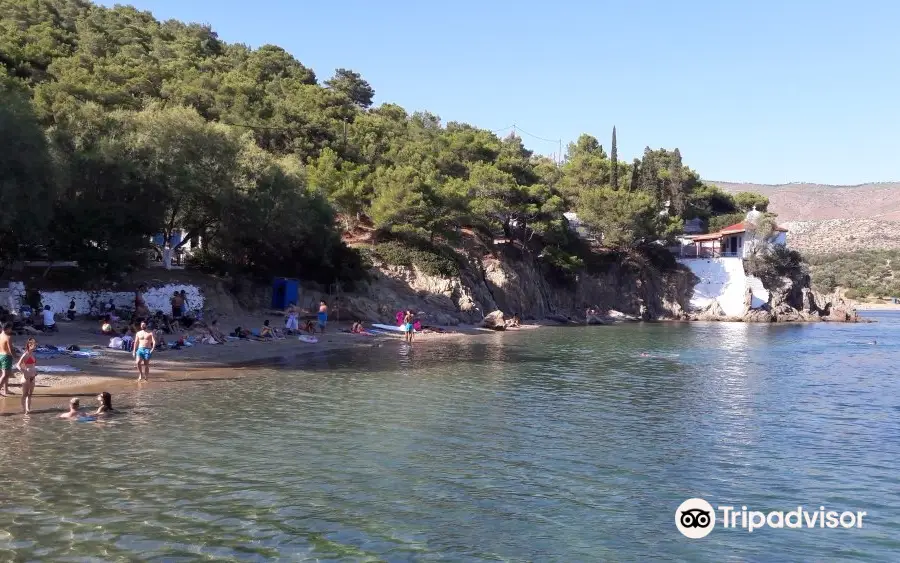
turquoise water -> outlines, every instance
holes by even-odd
[[[179,383],[114,396],[127,413],[110,424],[79,424],[56,420],[52,414],[0,419],[0,457],[6,480],[0,491],[0,560],[124,561],[128,560],[509,561],[798,561],[821,560],[888,561],[900,559],[900,381],[900,314],[883,314],[871,325],[764,326],[739,324],[663,324],[540,330],[404,348],[399,345],[303,359],[241,378]],[[688,540],[674,526],[675,508],[689,496],[759,510],[795,510],[797,506],[868,512],[862,529],[715,530],[705,539]]]

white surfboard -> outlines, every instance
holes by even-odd
[[[388,325],[380,324],[373,324],[372,326],[375,328],[387,331],[398,332],[404,332],[403,327],[397,326]]]

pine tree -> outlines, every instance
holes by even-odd
[[[614,125],[612,133],[612,141],[610,154],[612,175],[611,176],[611,181],[613,189],[618,189],[618,175],[617,152],[616,129]]]

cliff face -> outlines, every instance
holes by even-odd
[[[396,311],[407,308],[415,310],[423,323],[440,325],[473,324],[481,322],[484,316],[499,309],[508,315],[517,313],[524,319],[584,322],[586,307],[618,311],[628,316],[658,319],[682,318],[693,287],[692,273],[682,268],[663,274],[652,266],[617,263],[610,265],[603,273],[579,275],[576,281],[563,284],[549,280],[531,256],[511,254],[471,260],[456,277],[448,278],[428,275],[416,268],[376,264],[373,281],[364,290],[344,296],[345,308],[353,315],[363,320],[392,323]]]

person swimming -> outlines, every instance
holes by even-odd
[[[59,415],[59,418],[68,419],[73,419],[82,415],[79,410],[80,406],[80,401],[77,397],[73,397],[69,403],[69,410],[65,413]]]
[[[107,391],[102,392],[96,397],[99,405],[97,411],[91,414],[94,416],[111,415],[116,412],[113,408],[111,402],[111,394]]]

